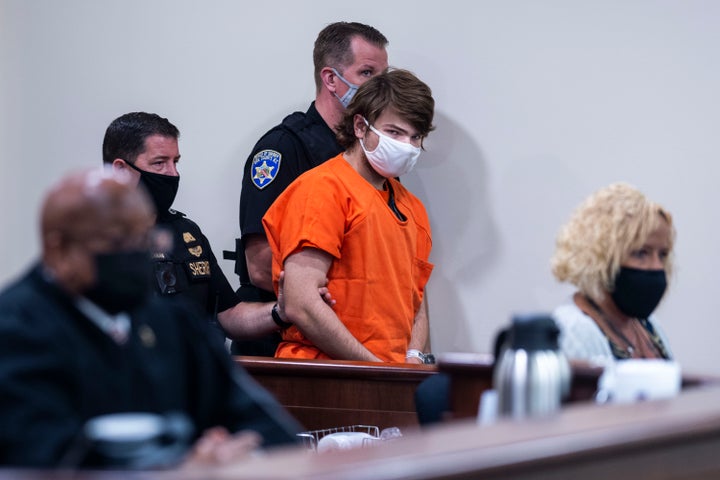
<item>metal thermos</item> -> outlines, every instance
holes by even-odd
[[[515,315],[495,365],[493,382],[497,395],[498,415],[508,417],[519,418],[548,415],[559,410],[563,398],[569,393],[570,381],[570,369],[567,360],[558,347],[559,329],[551,316],[545,314]]]

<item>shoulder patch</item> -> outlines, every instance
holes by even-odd
[[[278,152],[273,150],[263,150],[254,155],[251,167],[252,181],[255,186],[261,190],[268,186],[275,179],[280,167],[282,155]]]

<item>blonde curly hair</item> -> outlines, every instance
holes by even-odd
[[[663,222],[667,222],[671,232],[669,251],[665,266],[668,278],[672,272],[673,257],[672,252],[676,234],[671,215],[661,206],[651,201],[635,188],[625,183],[614,183],[594,193],[579,205],[568,222],[560,230],[556,239],[556,249],[551,261],[552,273],[559,281],[572,283],[584,294],[597,301],[601,301],[606,294],[613,291],[615,278],[620,269],[621,263],[630,252],[642,246],[653,231]]]

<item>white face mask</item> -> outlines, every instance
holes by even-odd
[[[394,139],[382,133],[369,124],[367,120],[363,119],[372,132],[378,135],[379,139],[377,147],[371,152],[366,149],[363,140],[360,138],[360,144],[370,164],[377,173],[386,178],[398,177],[410,172],[415,165],[421,152],[421,148]]]
[[[354,84],[345,79],[335,68],[331,68],[335,74],[341,81],[347,85],[349,89],[347,91],[342,97],[338,96],[337,93],[333,93],[343,106],[346,109],[359,88],[359,85]]]

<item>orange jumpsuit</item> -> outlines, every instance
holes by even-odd
[[[389,191],[376,189],[356,172],[341,154],[302,175],[279,196],[262,219],[273,254],[273,276],[276,286],[279,274],[286,259],[304,248],[315,248],[332,255],[333,261],[328,273],[328,288],[337,302],[334,311],[346,327],[366,348],[383,361],[404,362],[416,313],[421,305],[424,289],[433,267],[428,261],[431,245],[430,225],[425,209],[421,202],[397,181],[389,178],[397,207],[408,219],[401,221],[388,206]],[[283,332],[283,340],[274,356],[286,358],[329,358],[293,326]]]

